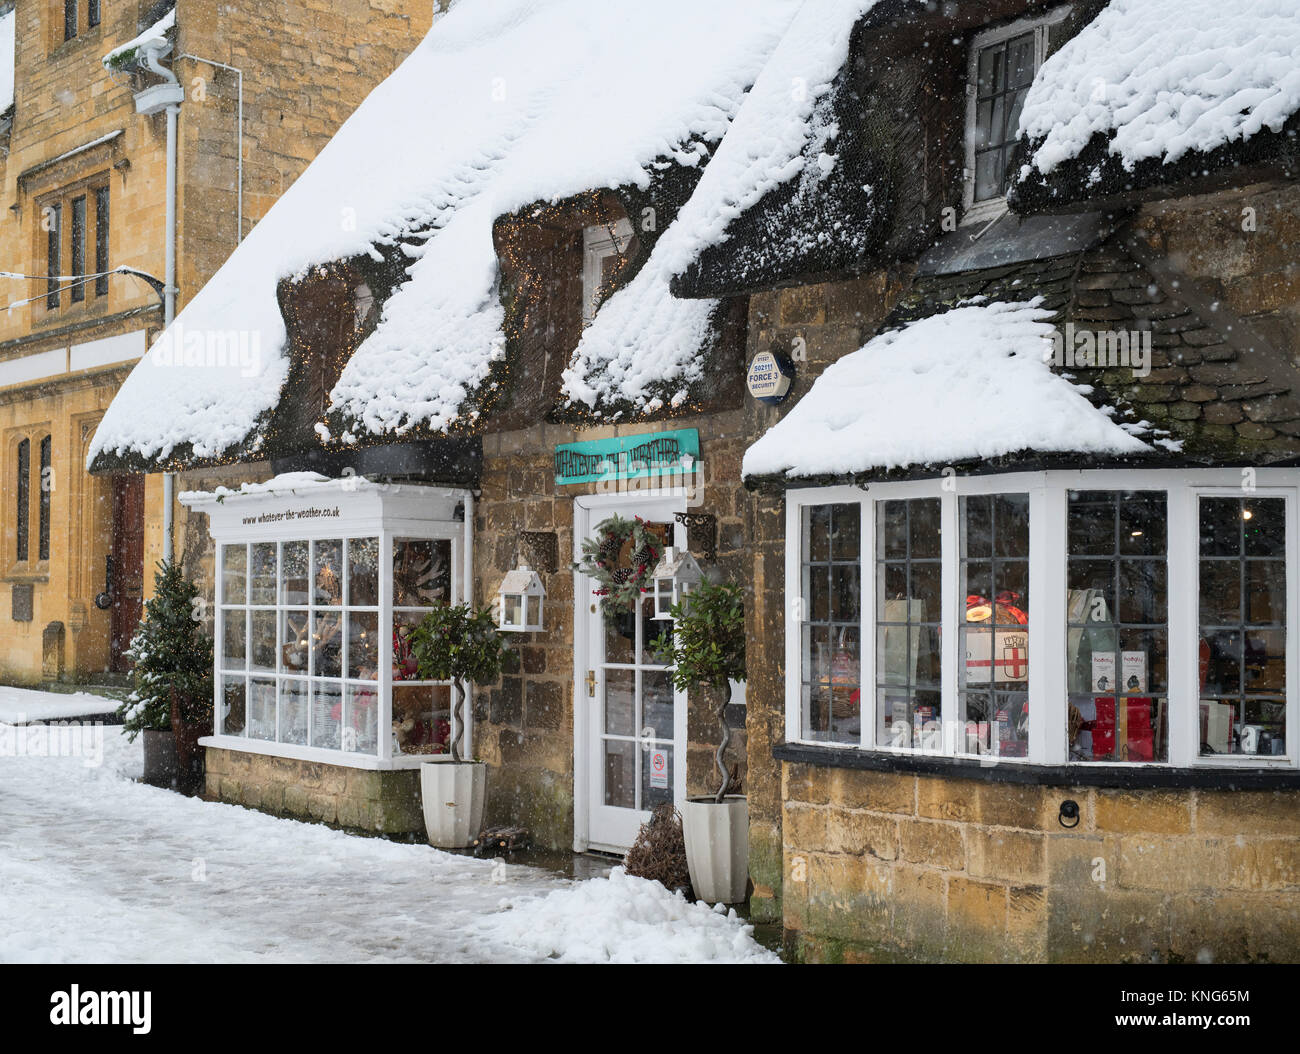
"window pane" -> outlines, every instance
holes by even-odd
[[[241,670],[245,668],[246,652],[246,609],[222,611],[223,648],[222,653],[222,668],[228,670]]]
[[[1029,542],[1029,504],[1027,495],[964,496],[960,502],[961,594],[966,611],[960,639],[964,660],[959,672],[959,751],[1023,757],[1028,748]]]
[[[940,749],[942,737],[936,732],[942,720],[938,689],[942,570],[940,558],[941,501],[927,498],[877,504],[877,530],[895,533],[905,542],[902,551],[891,545],[893,560],[877,560],[875,577],[877,740],[880,745],[893,748]]]
[[[95,190],[95,271],[100,276],[95,279],[94,290],[96,296],[104,296],[108,294],[109,247],[110,225],[110,209],[109,188],[105,186]]]
[[[377,613],[350,612],[348,616],[348,659],[346,675],[350,679],[369,680],[376,680],[378,676],[379,637],[378,628],[378,617]]]
[[[250,603],[257,605],[273,605],[276,601],[276,583],[277,547],[274,542],[258,542],[251,545]]]
[[[27,561],[29,556],[30,466],[31,440],[23,439],[17,446],[15,462],[15,497],[16,501],[15,518],[15,532],[16,536],[15,557],[17,561]]]
[[[47,206],[42,210],[47,233],[47,286],[46,309],[57,309],[60,304],[60,290],[61,284],[58,277],[61,273],[62,206],[58,204]]]
[[[276,614],[274,610],[254,610],[250,613],[251,623],[250,637],[251,669],[260,672],[274,672],[277,667],[277,657]]]
[[[306,675],[309,671],[310,651],[310,635],[309,614],[305,609],[281,611],[281,642],[279,654],[279,671]]]
[[[343,615],[341,610],[317,610],[313,615],[314,621],[311,643],[313,649],[312,668],[313,674],[318,677],[342,677]]]
[[[71,201],[70,257],[71,275],[80,276],[85,275],[85,239],[86,217],[86,200],[84,196],[78,196]],[[85,300],[85,284],[75,280],[70,287],[70,298],[73,303]]]
[[[1285,753],[1286,632],[1286,504],[1282,498],[1201,497],[1199,510],[1200,552],[1198,590],[1200,633],[1200,752],[1203,757],[1222,754],[1279,755]]]
[[[318,606],[338,606],[342,604],[343,577],[343,544],[341,540],[321,540],[313,543],[312,551],[313,567],[312,575],[313,593],[312,602]]]
[[[1072,492],[1068,493],[1067,651],[1068,699],[1067,739],[1070,759],[1086,761],[1167,761],[1167,636],[1166,495],[1162,492]]]
[[[255,679],[250,679],[248,699],[248,736],[254,739],[274,741],[276,737],[276,684],[274,679]]]
[[[349,606],[360,607],[369,607],[378,606],[379,600],[378,568],[379,556],[379,543],[377,538],[349,539],[348,546],[348,571],[349,581],[347,602]]]
[[[341,734],[342,750],[373,755],[377,752],[378,704],[377,692],[372,688],[355,686],[346,686]]]
[[[395,539],[393,545],[393,606],[427,607],[450,602],[451,572],[451,544],[449,540]]]
[[[308,682],[304,679],[282,679],[280,683],[279,704],[279,742],[296,745],[306,745],[308,741],[308,705],[309,695]]]
[[[223,691],[222,711],[218,733],[235,736],[244,735],[246,727],[247,685],[244,677],[226,677],[222,679]]]
[[[246,582],[247,576],[247,548],[243,545],[223,546],[222,552],[223,604],[243,604],[247,602]]]
[[[279,604],[306,606],[309,601],[309,575],[308,560],[309,544],[305,541],[291,541],[283,543],[280,556],[280,585]]]
[[[64,40],[71,40],[77,36],[78,24],[78,0],[64,0]]]
[[[38,560],[46,560],[50,559],[51,494],[53,486],[52,465],[52,439],[48,435],[42,438],[40,445],[40,465],[38,511]]]
[[[340,682],[320,681],[312,682],[311,725],[311,746],[325,749],[340,749],[342,744],[343,694],[344,688]]]
[[[802,634],[803,734],[808,739],[839,742],[860,742],[860,506],[856,504],[810,507],[803,510],[803,539],[801,576],[806,617]],[[887,545],[906,545],[906,533]]]

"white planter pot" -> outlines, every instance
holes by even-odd
[[[748,805],[745,796],[729,795],[720,803],[715,803],[713,797],[688,799],[681,807],[685,845],[691,882],[697,898],[708,903],[736,904],[746,900],[748,877]]]
[[[455,762],[448,756],[422,763],[420,767],[423,814],[430,845],[443,848],[463,848],[468,846],[481,829],[485,801],[486,765],[481,762],[464,761]]]

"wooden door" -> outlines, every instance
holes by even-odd
[[[112,562],[110,652],[110,671],[125,672],[130,668],[125,654],[142,615],[143,575],[144,475],[119,475],[112,478],[113,524],[111,555]]]

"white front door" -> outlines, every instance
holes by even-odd
[[[628,848],[653,808],[662,802],[682,803],[685,796],[686,736],[686,696],[672,685],[671,669],[656,657],[653,641],[669,623],[654,620],[651,594],[644,594],[639,610],[611,619],[603,614],[595,579],[578,573],[575,584],[575,668],[578,705],[575,709],[576,848],[622,851]],[[615,513],[624,518],[640,516],[664,543],[685,545],[685,529],[675,522],[673,513],[685,511],[685,498],[621,500],[591,498],[578,499],[575,509],[575,534],[578,540],[595,536],[597,524]]]

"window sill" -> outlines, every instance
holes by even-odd
[[[1069,787],[1269,790],[1300,789],[1300,769],[1279,767],[1215,766],[1180,768],[1158,765],[1100,765],[1095,763],[1072,765],[1044,765],[1021,761],[997,763],[932,755],[875,752],[847,747],[836,747],[784,742],[773,747],[772,756],[779,761],[834,768],[929,775],[994,783]]]

